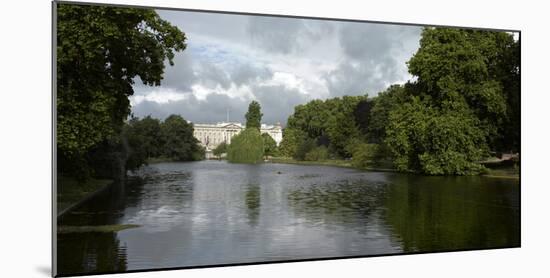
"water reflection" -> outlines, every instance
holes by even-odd
[[[76,233],[64,234],[58,237],[57,253],[61,255],[58,258],[58,265],[62,266],[58,271],[65,274],[75,274],[90,273],[100,271],[126,271],[127,261],[126,246],[117,239],[116,234],[112,233]]]
[[[255,226],[257,225],[258,219],[260,212],[260,186],[257,184],[249,184],[246,188],[245,199],[247,210],[247,217],[250,225]]]
[[[349,180],[344,182],[326,183],[313,186],[294,188],[289,191],[288,197],[290,206],[297,214],[302,216],[313,222],[320,222],[329,225],[343,226],[350,229],[355,229],[359,232],[365,232],[369,228],[368,224],[378,217],[378,212],[383,209],[381,196],[384,194],[385,186],[375,182],[371,182],[363,180]]]
[[[192,163],[165,163],[152,165],[127,185],[115,187],[59,221],[60,225],[87,225],[136,224],[140,227],[113,233],[79,233],[58,235],[58,270],[64,274],[236,263],[413,252],[513,246],[519,246],[519,189],[517,181],[478,178],[445,178],[412,176],[387,173],[361,172],[349,169],[332,167],[270,164],[252,165],[230,164],[218,161],[204,161]]]
[[[422,177],[403,175],[393,175],[384,200],[387,208],[384,219],[392,228],[393,236],[400,241],[404,251],[410,252],[417,251],[435,251],[519,246],[520,220],[518,185],[507,180],[491,179],[479,177]]]

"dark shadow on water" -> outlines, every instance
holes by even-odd
[[[41,265],[43,266],[36,266],[35,268],[36,272],[37,272],[43,275],[44,276],[50,277],[52,275],[51,271],[51,267],[49,266],[45,266]]]

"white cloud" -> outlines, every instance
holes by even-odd
[[[232,98],[238,98],[242,100],[250,100],[255,98],[249,86],[246,85],[238,86],[234,83],[230,83],[232,84],[226,89],[218,85],[212,88],[206,87],[200,84],[193,85],[192,88],[191,94],[193,94],[196,99],[200,101],[205,101],[210,94],[226,95]]]
[[[284,123],[295,105],[317,98],[321,99],[348,94],[361,94],[367,91],[371,96],[397,82],[404,82],[410,78],[405,63],[417,49],[420,32],[420,27],[406,27],[364,23],[352,23],[284,18],[271,18],[175,11],[161,11],[160,15],[185,32],[188,38],[188,47],[184,52],[176,54],[174,67],[167,66],[161,87],[152,88],[135,85],[136,94],[131,99],[133,112],[139,116],[151,114],[162,117],[169,113],[187,113],[187,118],[194,118],[189,114],[197,105],[207,110],[224,110],[231,105],[231,111],[245,111],[250,100],[254,99],[266,102],[261,104],[266,108],[266,119]],[[196,120],[216,122],[220,116],[214,113],[210,120],[207,114],[200,113]],[[186,111],[181,110],[177,107],[185,107]]]
[[[134,106],[138,105],[144,101],[148,101],[153,102],[160,104],[165,104],[170,102],[184,100],[187,96],[183,93],[179,92],[176,90],[171,88],[155,87],[150,91],[142,94],[136,95],[130,97],[130,105]]]

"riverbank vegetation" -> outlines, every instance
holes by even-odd
[[[217,157],[219,159],[221,159],[223,155],[227,153],[227,149],[228,145],[226,142],[222,142],[213,150],[212,151],[213,155]]]
[[[127,136],[135,130],[131,122],[129,126],[124,124],[130,113],[129,97],[134,93],[133,87],[135,80],[150,86],[159,86],[162,80],[166,61],[172,66],[175,53],[186,49],[186,38],[185,33],[161,18],[153,9],[65,4],[59,3],[57,7],[57,81],[56,107],[57,123],[57,164],[58,176],[73,178],[83,187],[89,179],[124,179],[127,169],[139,167],[142,157],[150,156],[159,151],[145,138],[138,138]],[[167,140],[163,146],[170,146],[170,155],[183,159],[196,158],[191,144],[183,145],[176,141]],[[179,119],[175,119],[173,134],[185,132],[185,122]],[[131,145],[150,144],[143,151],[141,147],[130,150]]]
[[[509,33],[452,28],[428,28],[423,29],[419,48],[407,64],[413,79],[405,84],[395,84],[371,98],[367,95],[338,97],[324,100],[315,100],[295,107],[283,132],[283,140],[278,148],[269,135],[260,133],[262,113],[259,102],[252,101],[246,114],[246,128],[214,154],[220,158],[224,152],[230,162],[256,163],[275,156],[291,158],[297,161],[348,161],[355,168],[391,168],[404,172],[434,175],[470,175],[490,172],[482,162],[501,153],[518,153],[520,128],[519,43]],[[82,183],[89,179],[123,180],[128,170],[136,169],[148,161],[163,160],[190,161],[204,158],[204,151],[193,136],[193,126],[180,116],[173,115],[162,121],[149,117],[131,119],[129,98],[133,93],[134,81],[140,81],[149,86],[160,86],[166,61],[172,66],[175,53],[186,49],[186,34],[161,18],[154,10],[110,7],[101,7],[59,4],[57,12],[57,167],[59,176],[73,178]]]
[[[264,153],[264,139],[260,132],[262,114],[260,104],[253,100],[249,105],[248,111],[245,116],[246,120],[246,129],[233,137],[232,138],[230,143],[227,148],[227,161],[234,163],[258,163],[263,161]]]
[[[111,225],[107,225],[87,226],[59,226],[56,231],[61,234],[66,233],[88,233],[92,232],[97,233],[109,233],[118,232],[123,230],[135,228],[139,227],[139,225],[129,224],[115,224]]]
[[[517,153],[519,149],[519,101],[520,97],[519,76],[519,41],[515,41],[510,33],[500,32],[428,27],[423,30],[420,47],[407,64],[409,71],[415,78],[403,85],[393,85],[375,97],[361,96],[348,96],[324,100],[315,100],[303,105],[296,106],[293,114],[289,117],[280,148],[281,155],[301,161],[333,159],[349,159],[354,167],[363,168],[387,164],[400,171],[434,175],[467,175],[487,173],[487,168],[480,162],[497,153]]]
[[[136,169],[150,161],[156,160],[183,161],[194,161],[203,159],[205,155],[205,151],[203,147],[199,145],[199,141],[193,135],[194,130],[193,125],[178,115],[171,115],[163,121],[148,116],[141,119],[137,118],[133,118],[124,126],[125,134],[128,139],[128,158],[126,162],[128,169]]]

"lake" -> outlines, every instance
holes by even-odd
[[[231,164],[224,161],[201,161],[197,162],[152,164],[136,174],[142,178],[132,178],[124,185],[116,185],[59,219],[57,224],[65,226],[82,226],[124,224],[134,224],[140,227],[114,232],[83,232],[58,234],[57,262],[59,274],[71,274],[241,263],[388,254],[512,247],[520,246],[520,189],[518,180],[481,177],[432,177],[385,172],[367,172],[347,168],[266,163],[257,165]]]

